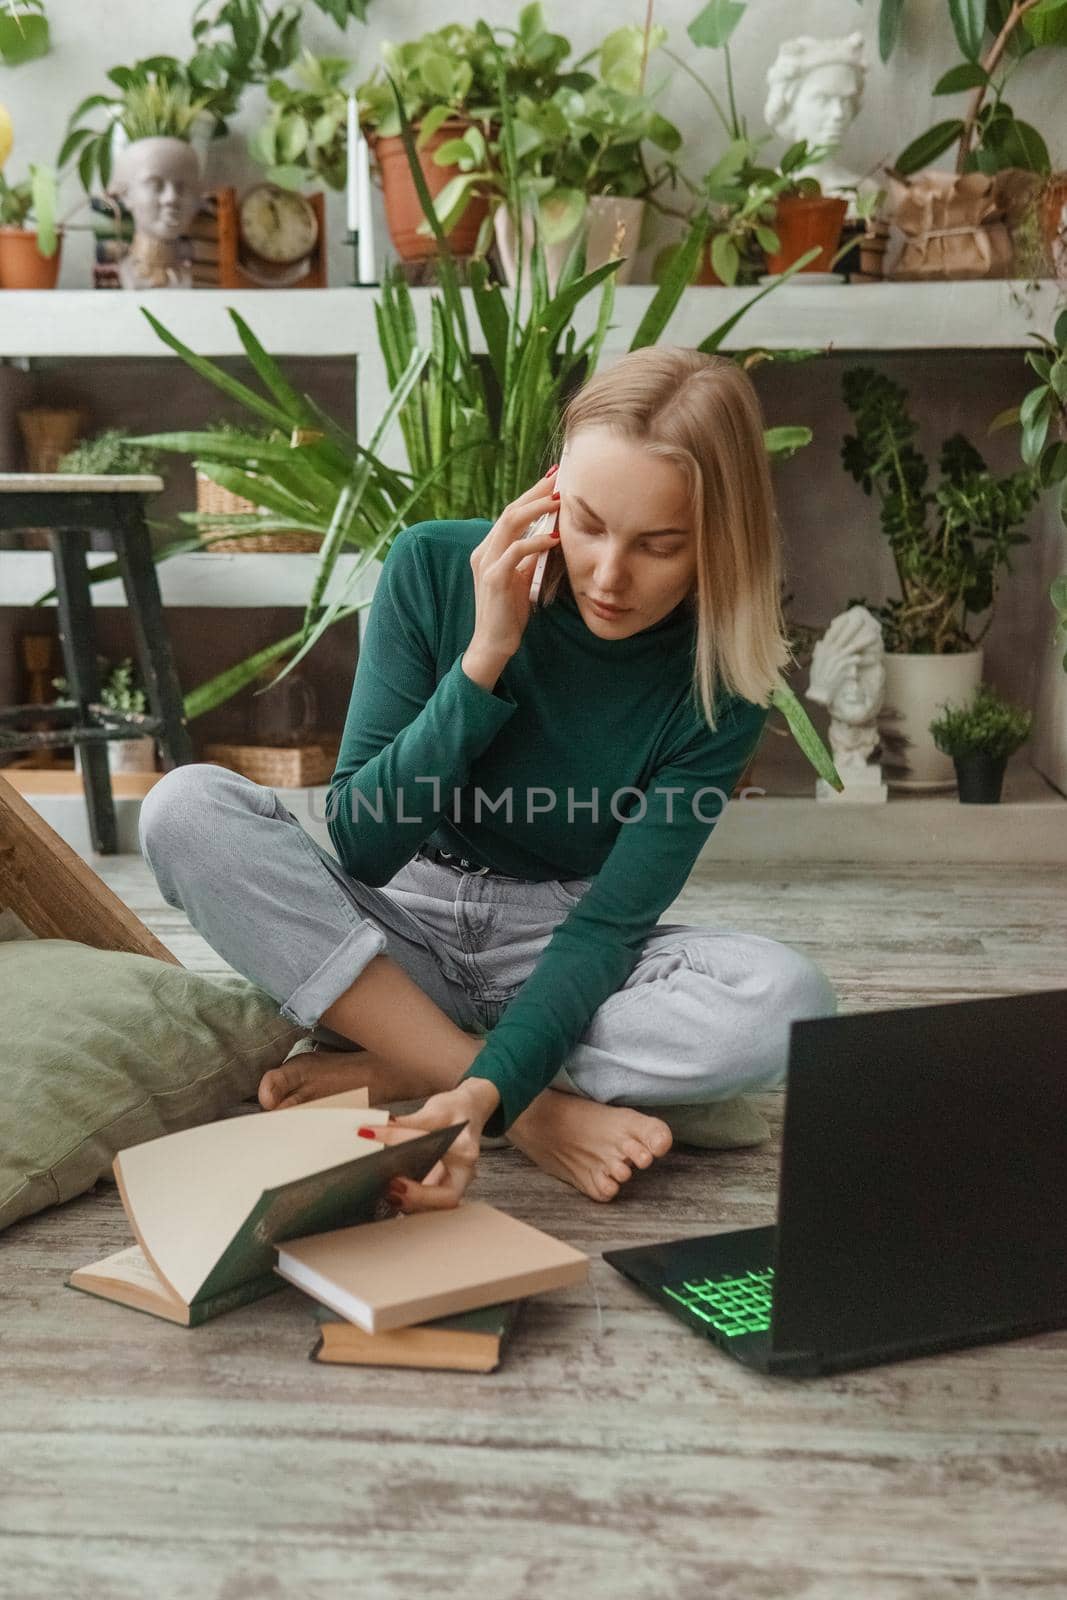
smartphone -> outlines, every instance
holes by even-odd
[[[538,557],[532,573],[529,598],[532,605],[538,600],[551,549],[545,549]],[[558,506],[555,510],[544,515],[536,520],[523,536],[527,538],[552,530],[558,531],[559,517],[560,513]],[[564,446],[556,474],[555,487],[558,492],[567,452]]]

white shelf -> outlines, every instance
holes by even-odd
[[[304,607],[310,597],[311,585],[319,558],[316,553],[215,553],[186,553],[158,563],[156,569],[164,606],[260,608],[283,606]],[[53,583],[53,561],[48,551],[0,551],[0,606],[32,606]],[[127,603],[120,579],[109,579],[90,586],[96,607],[122,607]],[[324,596],[327,604],[340,596],[360,557],[353,555],[340,556]],[[372,597],[381,565],[377,560],[364,573],[348,602]],[[91,551],[86,554],[90,568],[113,561],[110,551]]]
[[[235,307],[273,354],[324,358],[362,355],[377,364],[379,357],[374,308],[380,289],[335,288],[319,290],[158,290],[141,293],[91,290],[10,291],[0,294],[0,356],[46,358],[102,357],[173,358],[142,313],[144,306],[197,353],[210,356],[241,355],[242,349],[226,308]],[[724,349],[813,347],[840,350],[981,349],[1025,347],[1030,331],[1049,333],[1063,292],[1054,281],[999,280],[946,283],[804,284],[793,280],[764,298],[725,340]],[[755,295],[756,289],[698,288],[687,290],[667,327],[671,342],[693,346]],[[625,349],[656,289],[651,285],[631,285],[618,288],[608,348]],[[580,306],[575,319],[580,338],[592,330],[600,297],[596,290]],[[419,326],[428,331],[431,288],[411,290]],[[464,289],[475,348],[484,348],[469,291]]]

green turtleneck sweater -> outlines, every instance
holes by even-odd
[[[327,810],[330,837],[345,871],[371,886],[385,885],[424,843],[442,847],[513,876],[534,879],[590,878],[590,887],[555,929],[536,965],[486,1038],[469,1074],[493,1081],[502,1099],[485,1132],[500,1134],[552,1080],[604,1000],[621,988],[663,912],[675,901],[763,731],[769,709],[724,692],[716,703],[717,730],[712,734],[690,698],[696,620],[685,601],[652,627],[618,640],[601,638],[587,627],[565,581],[554,603],[532,612],[520,646],[491,691],[469,679],[460,664],[476,625],[471,553],[493,525],[488,519],[424,522],[400,532],[387,553],[367,620]]]

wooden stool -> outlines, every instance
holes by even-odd
[[[106,741],[152,734],[159,740],[166,769],[193,761],[180,687],[166,630],[143,498],[164,488],[159,476],[0,473],[0,529],[47,526],[54,566],[60,637],[71,706],[17,706],[0,709],[0,751],[75,744],[80,750],[92,848],[101,854],[117,854],[117,832]],[[115,712],[100,702],[97,644],[86,554],[86,529],[108,534],[126,592],[136,649],[153,715]],[[55,730],[20,731],[14,724],[30,716],[55,723]]]

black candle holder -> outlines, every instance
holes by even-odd
[[[350,286],[357,287],[380,287],[379,279],[362,280],[359,277],[359,229],[348,229],[345,236],[346,242],[353,250],[353,277]]]

